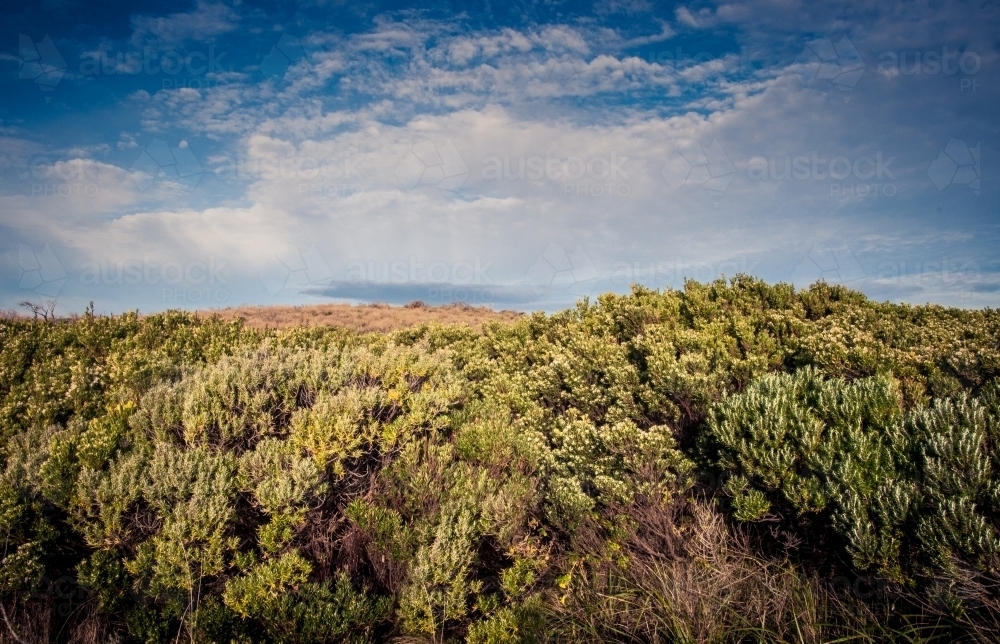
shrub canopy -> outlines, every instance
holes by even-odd
[[[7,629],[46,630],[30,621],[45,620],[51,639],[117,638],[122,641],[363,642],[407,635],[439,641],[518,642],[585,637],[642,641],[746,641],[749,615],[759,609],[766,640],[804,632],[814,641],[858,635],[876,639],[933,623],[932,638],[993,637],[1000,612],[1000,316],[996,312],[879,304],[847,289],[820,283],[804,291],[742,277],[660,292],[636,287],[630,295],[608,294],[552,316],[539,314],[483,328],[425,325],[389,334],[358,334],[333,328],[262,330],[178,312],[44,321],[0,320],[0,599]],[[839,597],[824,590],[836,578],[876,579],[878,597]],[[708,615],[689,607],[730,601],[743,607]],[[802,614],[774,603],[782,591],[804,600]],[[737,584],[717,581],[745,569]]]

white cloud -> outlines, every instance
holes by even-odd
[[[684,25],[697,29],[701,29],[713,26],[716,22],[715,17],[710,9],[703,8],[694,13],[684,6],[676,8],[675,13],[676,19]]]
[[[153,43],[165,46],[175,45],[185,41],[209,39],[237,28],[239,16],[232,8],[220,2],[214,3],[198,0],[194,10],[186,13],[175,13],[165,16],[156,17],[143,15],[132,15],[131,24],[133,29],[132,42],[137,46]]]
[[[122,131],[119,136],[119,140],[116,144],[116,148],[122,150],[140,147],[136,139],[136,135],[131,134],[127,132]]]
[[[46,242],[81,261],[124,261],[141,255],[161,262],[213,257],[225,262],[232,276],[252,285],[281,245],[300,250],[316,247],[337,279],[344,279],[349,264],[481,262],[494,286],[517,286],[549,245],[586,254],[605,285],[615,271],[658,285],[677,280],[688,269],[700,280],[744,270],[787,281],[813,247],[852,250],[866,272],[857,282],[899,298],[946,297],[947,287],[901,275],[886,282],[866,260],[895,252],[905,261],[955,247],[974,257],[990,257],[983,240],[946,237],[939,219],[914,217],[936,193],[926,169],[950,138],[978,139],[914,117],[968,99],[926,89],[948,78],[925,79],[919,93],[902,84],[914,79],[864,76],[846,104],[840,94],[803,84],[791,59],[753,68],[737,54],[659,64],[620,51],[676,37],[665,22],[651,35],[627,38],[614,30],[581,24],[471,32],[447,22],[379,19],[370,34],[303,34],[309,54],[276,82],[256,82],[246,73],[203,89],[169,89],[141,96],[143,136],[122,132],[116,148],[126,150],[170,128],[191,142],[204,139],[215,146],[206,161],[221,194],[214,203],[179,202],[169,182],[139,195],[121,168],[82,158],[61,160],[63,173],[94,170],[101,174],[99,196],[88,202],[57,193],[34,195],[25,187],[0,199],[0,222],[41,247]],[[890,159],[892,195],[862,194],[857,186],[875,183],[852,175],[836,181],[813,174],[802,179],[780,177],[787,159],[815,157],[827,164],[836,157],[865,170],[869,159]],[[462,179],[442,190],[441,181],[401,181],[398,167],[417,147],[433,151],[454,148],[467,172],[441,172]],[[793,57],[801,50],[791,16],[800,15],[821,34],[846,32],[829,10],[789,2],[770,38],[786,40]],[[713,10],[677,10],[678,22],[701,28],[711,24],[757,25],[760,17],[728,4]],[[916,8],[905,24],[885,27],[908,42],[922,43],[933,27]],[[925,139],[888,136],[885,125],[869,117],[874,108],[887,119],[927,133]],[[884,44],[882,34],[850,33],[863,58]],[[998,296],[985,269],[968,290],[994,302]],[[683,180],[673,186],[662,169],[679,155],[688,165]],[[683,157],[691,149],[713,150],[704,162]],[[45,152],[23,141],[3,149]],[[690,172],[708,173],[714,192]],[[764,177],[751,175],[762,164]]]

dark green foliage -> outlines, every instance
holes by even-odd
[[[404,637],[483,644],[598,639],[625,641],[825,641],[853,637],[877,642],[919,632],[930,638],[995,640],[1000,622],[1000,314],[871,303],[857,292],[820,283],[805,291],[743,277],[660,292],[637,287],[627,296],[609,294],[562,313],[489,326],[481,335],[467,328],[424,326],[387,335],[360,335],[333,328],[259,332],[182,313],[45,321],[0,320],[0,598],[17,627],[34,613],[56,640],[146,642],[362,642]],[[835,579],[865,576],[881,591],[872,596],[837,596]],[[70,585],[83,603],[59,615],[49,589]]]

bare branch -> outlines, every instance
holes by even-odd
[[[43,304],[38,304],[28,301],[19,302],[20,307],[30,310],[33,315],[33,319],[37,320],[40,318],[47,322],[56,320],[55,311],[56,303],[53,299]]]
[[[8,617],[7,613],[3,604],[3,602],[0,602],[0,612],[6,625],[8,630],[13,638],[20,644],[30,644],[22,639],[17,633],[14,629]]]

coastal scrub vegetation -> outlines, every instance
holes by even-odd
[[[334,327],[253,328],[238,321],[187,313],[0,320],[0,642],[223,642],[227,643],[416,642],[487,644],[578,641],[651,642],[986,642],[1000,639],[1000,318],[996,311],[876,303],[844,287],[818,283],[804,290],[742,276],[673,290],[608,294],[553,315],[536,314],[472,327],[429,323],[387,333],[362,333]]]

